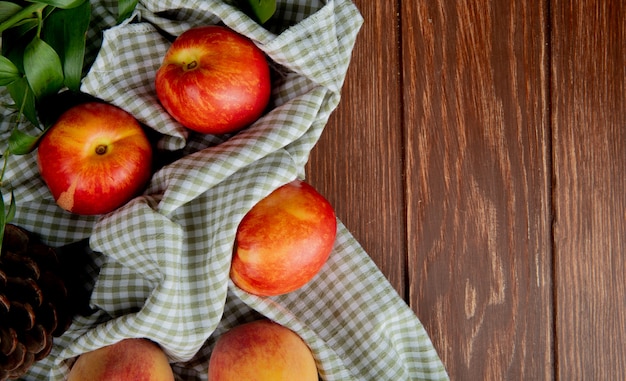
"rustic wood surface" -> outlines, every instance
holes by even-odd
[[[357,40],[339,108],[334,113],[307,166],[308,179],[334,204],[338,215],[422,321],[452,380],[626,380],[626,176],[626,3],[616,0],[473,1],[469,0],[391,1],[355,1],[366,21]]]

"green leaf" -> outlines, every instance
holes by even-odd
[[[13,2],[5,1],[0,1],[0,23],[4,22],[16,14],[21,10],[22,10],[22,7],[17,4]]]
[[[36,104],[34,95],[25,77],[23,77],[8,85],[7,88],[11,97],[15,103],[17,109],[35,126],[39,126],[39,123],[37,115]]]
[[[26,35],[28,32],[37,28],[39,24],[39,20],[35,18],[28,18],[30,19],[25,19],[15,24],[11,29],[15,31],[15,35],[20,37]]]
[[[261,25],[267,21],[272,17],[276,10],[276,0],[246,0],[252,12],[257,19],[257,20]]]
[[[68,9],[76,7],[80,5],[84,2],[89,0],[35,0],[37,1],[30,0],[30,2],[33,2],[37,3],[50,5],[55,7],[64,9]]]
[[[118,14],[117,23],[119,24],[120,23],[131,15],[135,8],[138,3],[138,0],[118,0]]]
[[[24,54],[24,68],[27,80],[34,93],[36,99],[40,100],[46,96],[57,93],[63,87],[64,79],[63,68],[59,56],[53,48],[40,38],[36,36],[26,47]]]
[[[0,56],[0,86],[5,86],[18,79],[21,77],[19,70],[9,59],[3,56]]]
[[[20,24],[26,20],[36,18],[37,13],[43,10],[47,5],[37,2],[23,8],[19,11],[10,16],[4,21],[0,22],[0,34],[6,30]]]
[[[14,128],[9,138],[9,151],[11,154],[20,155],[26,154],[32,152],[37,146],[37,144],[42,135],[32,136],[25,133],[21,131],[16,128]]]
[[[91,3],[87,1],[77,7],[70,9],[57,9],[46,18],[42,34],[45,41],[49,43],[58,54],[62,62],[64,77],[64,83],[71,90],[78,91],[82,77],[82,73],[85,53],[86,39],[86,35],[90,20],[91,14]]]
[[[91,3],[87,1],[80,6],[67,11],[70,13],[69,18],[69,22],[65,23],[65,52],[63,65],[65,76],[65,83],[67,87],[78,92],[80,86],[84,61],[87,31],[89,27],[91,16]]]

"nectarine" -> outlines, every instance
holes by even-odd
[[[62,114],[42,139],[38,148],[38,167],[41,175],[51,192],[57,204],[62,208],[73,213],[84,215],[92,215],[108,213],[123,205],[143,190],[151,176],[152,164],[152,147],[141,126],[131,114],[113,105],[99,102],[88,102],[74,106]]]
[[[321,269],[327,260],[333,248],[336,235],[337,224],[334,210],[328,201],[310,185],[301,180],[295,180],[278,188],[251,208],[241,221],[238,227],[230,275],[235,285],[250,293],[263,296],[281,295],[296,290],[310,281]]]
[[[189,29],[178,37],[169,48],[155,77],[156,94],[166,111],[183,125],[192,130],[204,133],[222,134],[236,131],[252,123],[262,115],[270,99],[271,86],[269,65],[264,53],[248,38],[224,26],[208,25]]]

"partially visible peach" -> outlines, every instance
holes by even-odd
[[[208,381],[238,381],[245,380],[268,381],[318,381],[318,374],[314,358],[307,344],[293,331],[277,323],[264,319],[240,325],[231,329],[220,337],[214,348],[209,361]]]
[[[167,357],[158,344],[147,339],[139,338],[123,339],[117,343],[80,355],[70,371],[68,381],[174,381],[174,375]]]

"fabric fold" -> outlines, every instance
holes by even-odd
[[[333,254],[317,277],[301,289],[280,297],[262,298],[242,292],[228,277],[237,226],[247,211],[276,188],[296,178],[306,178],[305,165],[330,116],[339,103],[354,43],[364,19],[350,0],[279,0],[276,16],[263,27],[236,8],[232,2],[212,0],[141,0],[132,18],[115,26],[105,0],[93,0],[92,45],[88,50],[97,52],[80,90],[119,107],[134,115],[156,138],[157,157],[172,157],[157,168],[145,192],[109,215],[93,217],[75,216],[58,209],[37,174],[35,154],[9,163],[6,176],[33,180],[16,183],[16,193],[29,202],[20,203],[15,222],[39,233],[46,242],[59,246],[88,239],[87,253],[99,269],[93,275],[90,315],[78,316],[68,331],[56,340],[51,355],[34,365],[25,380],[63,380],[78,355],[130,337],[145,337],[160,343],[168,356],[179,380],[205,380],[210,352],[220,334],[242,322],[268,317],[296,331],[312,349],[322,380],[442,380],[448,377],[421,323],[340,221]],[[200,25],[221,23],[249,37],[269,57],[273,80],[272,100],[267,113],[246,129],[234,134],[221,136],[193,134],[171,118],[159,104],[154,87],[154,76],[173,38],[189,28]]]

